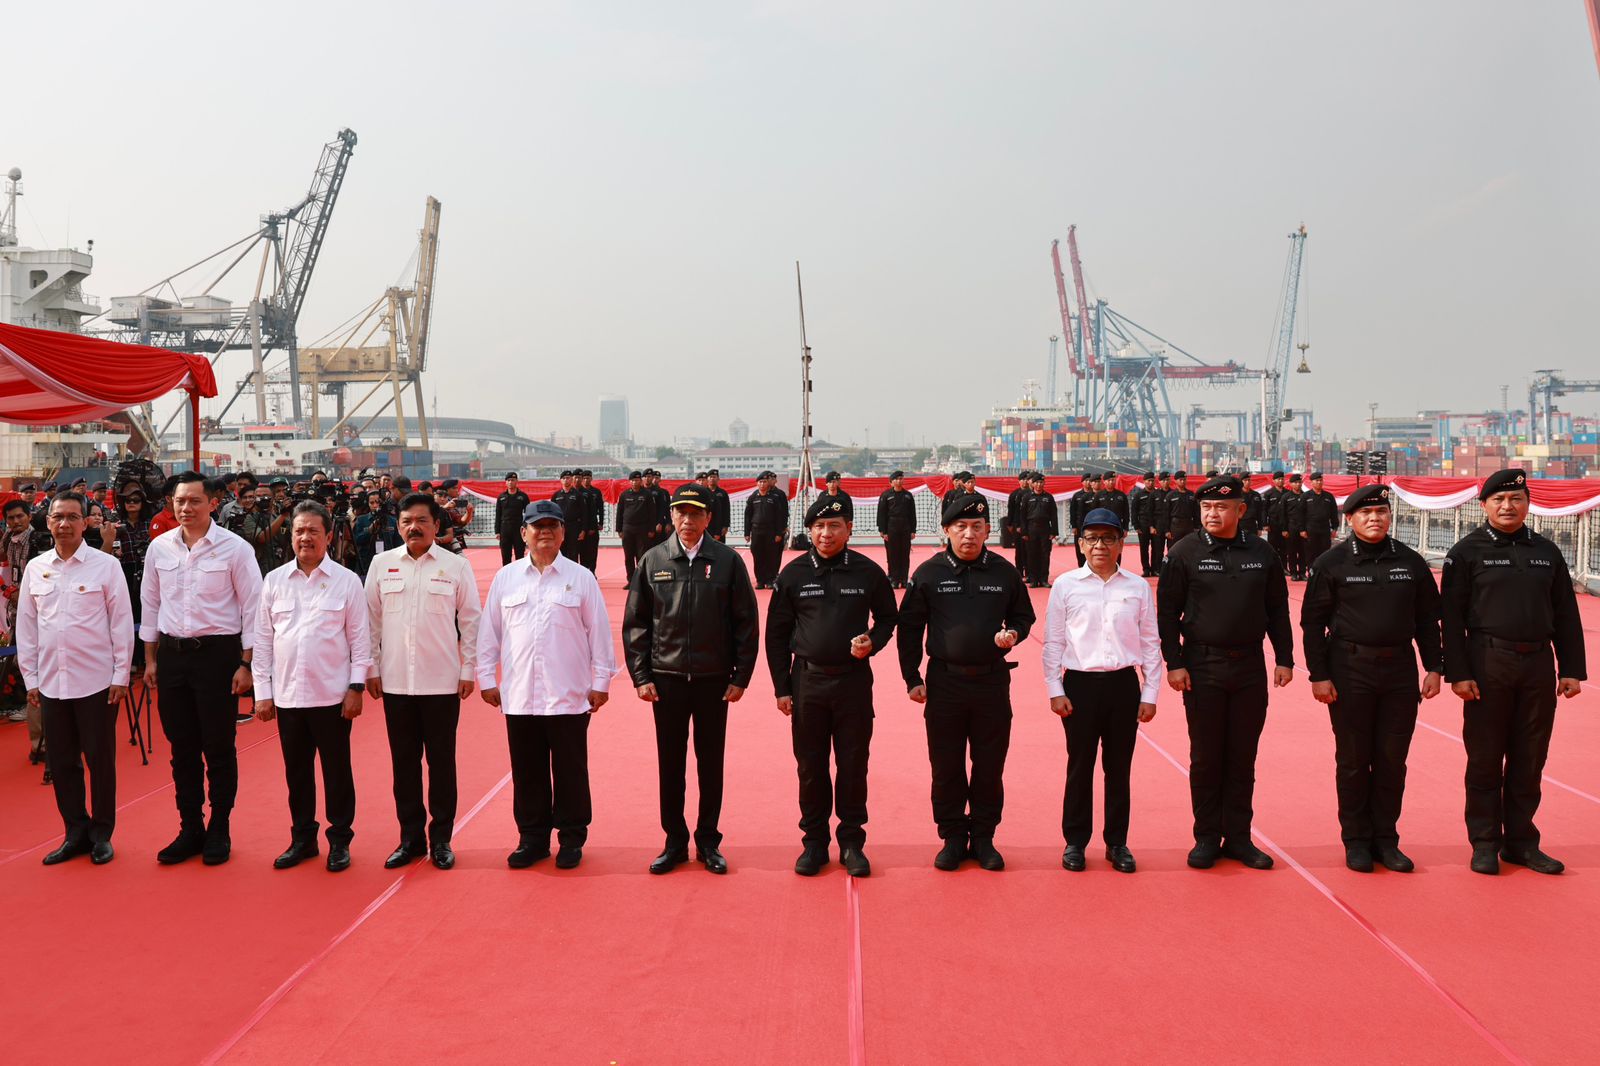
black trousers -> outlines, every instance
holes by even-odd
[[[597,570],[600,530],[588,530],[578,549],[578,558],[581,564],[593,573]]]
[[[1308,538],[1302,537],[1298,531],[1288,532],[1285,539],[1286,549],[1285,569],[1293,576],[1299,576],[1304,571]]]
[[[626,529],[621,532],[621,539],[623,551],[626,581],[631,583],[639,558],[651,546],[652,534],[651,530]]]
[[[1164,534],[1149,534],[1151,540],[1149,552],[1150,556],[1150,569],[1157,574],[1161,571],[1167,544]]]
[[[580,530],[568,529],[559,550],[561,555],[571,561],[580,563],[580,542],[578,538]]]
[[[1410,647],[1371,648],[1333,640],[1329,652],[1329,674],[1339,698],[1328,709],[1335,739],[1336,789],[1341,836],[1344,844],[1398,845],[1397,822],[1401,812],[1407,767],[1406,762],[1418,715],[1420,696],[1415,656]]]
[[[509,534],[505,533],[499,534],[499,543],[503,566],[515,560],[522,558],[526,552],[526,546],[519,532]]]
[[[1014,563],[1025,584],[1029,581],[1027,574],[1027,546],[1019,530],[1014,537]]]
[[[162,640],[157,657],[157,707],[164,735],[169,744],[177,810],[185,828],[203,828],[203,805],[207,798],[207,784],[212,815],[226,818],[234,806],[238,783],[236,737],[239,700],[231,691],[232,679],[239,666],[241,655],[239,638],[212,638],[200,649],[186,649]]]
[[[1139,530],[1135,532],[1138,538],[1138,546],[1141,569],[1141,575],[1147,575],[1152,571],[1151,560],[1152,551],[1151,536],[1147,531]]]
[[[1074,530],[1073,537],[1073,548],[1077,567],[1082,568],[1085,564],[1086,559],[1080,541],[1082,530]]]
[[[1309,570],[1318,558],[1330,549],[1332,541],[1331,532],[1325,529],[1309,531],[1306,540],[1302,542],[1305,554],[1301,562],[1302,572]]]
[[[725,744],[729,706],[723,697],[729,684],[727,678],[703,678],[695,680],[658,676],[655,682],[659,698],[653,705],[657,749],[660,820],[668,848],[686,848],[690,835],[684,812],[688,746],[692,722],[699,799],[694,841],[699,848],[719,848],[722,838],[718,827],[723,796]]]
[[[1037,529],[1030,528],[1026,535],[1027,565],[1027,580],[1031,585],[1042,586],[1049,583],[1052,540],[1047,527],[1041,527]]]
[[[1548,643],[1533,653],[1520,653],[1481,636],[1470,640],[1471,660],[1481,699],[1464,703],[1463,737],[1467,753],[1465,819],[1472,844],[1502,844],[1510,850],[1539,845],[1540,833],[1533,821],[1542,797],[1542,776],[1555,721],[1557,677],[1552,649]]]
[[[1103,841],[1108,846],[1126,846],[1131,804],[1130,773],[1137,736],[1140,683],[1136,669],[1126,668],[1114,671],[1098,672],[1067,671],[1063,677],[1063,689],[1073,705],[1072,713],[1063,720],[1068,756],[1062,820],[1063,837],[1067,844],[1085,848],[1093,835],[1094,774],[1097,755],[1103,762],[1105,802]]]
[[[1249,839],[1252,820],[1256,754],[1267,711],[1268,683],[1264,658],[1259,648],[1242,649],[1238,654],[1197,647],[1186,649],[1186,663],[1192,686],[1183,696],[1191,745],[1190,784],[1195,841],[1216,843],[1225,838],[1240,841]]]
[[[343,717],[341,704],[311,708],[277,707],[280,745],[283,753],[291,819],[291,831],[294,841],[314,841],[319,828],[316,818],[316,765],[320,760],[325,797],[324,809],[328,824],[326,836],[330,845],[348,845],[353,837],[352,827],[356,801],[350,753],[351,721]]]
[[[428,842],[443,843],[451,841],[457,805],[456,741],[461,702],[457,694],[413,695],[385,692],[382,704],[391,755],[394,798],[402,842],[419,848]],[[422,762],[426,758],[428,773],[427,801],[424,805]]]
[[[924,716],[932,778],[931,799],[933,815],[941,839],[957,837],[992,839],[1003,814],[1003,773],[1010,742],[1012,711],[1009,692],[1009,671],[1003,664],[991,674],[966,677],[935,660],[928,663]]]
[[[827,675],[796,661],[793,676],[791,731],[799,785],[800,827],[806,845],[826,846],[830,838],[829,815],[838,815],[836,838],[841,850],[864,846],[867,815],[867,774],[874,715],[872,700],[872,673],[864,660],[844,674]],[[830,776],[830,749],[834,762],[834,774]]]
[[[115,825],[116,803],[116,728],[120,707],[108,703],[108,689],[82,698],[58,699],[40,696],[46,742],[47,765],[51,774],[57,807],[64,821],[66,842],[109,842]],[[85,766],[89,772],[89,808],[85,807]]]
[[[887,565],[886,569],[888,578],[892,583],[905,584],[909,578],[909,564],[913,533],[908,530],[897,530],[891,529],[884,538]]]
[[[1287,537],[1281,529],[1270,528],[1265,539],[1276,554],[1281,565],[1287,574],[1289,568],[1289,560],[1287,544]]]
[[[785,535],[782,530],[754,530],[750,532],[750,548],[753,564],[754,580],[757,584],[770,585],[775,581],[781,567]]]
[[[592,811],[588,766],[587,733],[591,716],[587,713],[551,715],[505,714],[513,782],[513,812],[522,844],[547,844],[553,829],[561,846],[581,847],[586,842]]]

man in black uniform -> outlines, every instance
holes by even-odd
[[[1021,536],[1021,505],[1030,491],[1032,471],[1024,470],[1018,474],[1018,486],[1008,496],[1007,505],[1003,521],[1002,547],[1011,547],[1014,552],[1014,564],[1019,573],[1025,575],[1025,546]]]
[[[1331,545],[1334,533],[1338,530],[1340,518],[1339,505],[1335,496],[1323,488],[1323,475],[1315,471],[1310,474],[1308,491],[1304,494],[1306,537],[1304,542],[1306,553],[1303,562],[1303,570],[1308,571],[1312,564],[1328,550]]]
[[[1285,473],[1281,470],[1274,470],[1271,475],[1270,486],[1261,493],[1263,512],[1262,535],[1277,555],[1281,564],[1287,571],[1287,562],[1285,540],[1283,530],[1283,514],[1285,490]]]
[[[1033,475],[1031,491],[1022,504],[1022,533],[1027,552],[1027,582],[1030,587],[1045,588],[1049,586],[1050,561],[1053,539],[1060,532],[1056,503],[1052,495],[1045,491],[1045,478],[1036,471]],[[947,499],[946,510],[951,505]]]
[[[585,537],[579,552],[579,562],[593,573],[597,571],[600,532],[604,529],[605,503],[603,492],[594,486],[592,470],[586,468],[576,472],[578,483],[577,490],[587,502]]]
[[[1243,495],[1246,502],[1246,509],[1240,525],[1241,531],[1252,536],[1260,536],[1265,523],[1265,503],[1261,494],[1250,485],[1248,473],[1241,475],[1234,471],[1230,471],[1230,476],[1239,476],[1245,486]]]
[[[689,831],[684,814],[687,751],[692,721],[699,791],[698,821],[694,832],[698,860],[712,873],[727,873],[719,829],[728,705],[741,699],[755,668],[758,651],[758,608],[744,562],[736,551],[704,535],[709,522],[710,493],[705,487],[686,482],[672,496],[673,536],[645,553],[630,585],[621,630],[627,669],[640,699],[653,704],[658,753],[659,803],[665,846],[649,867],[651,874],[665,874],[688,859]]]
[[[952,486],[941,498],[941,514],[943,509],[952,499],[971,492],[972,474],[966,471],[960,471],[952,476]]]
[[[1510,468],[1487,477],[1480,492],[1487,521],[1462,538],[1448,553],[1441,581],[1445,675],[1464,702],[1463,738],[1467,753],[1465,818],[1473,851],[1471,870],[1487,874],[1498,873],[1500,859],[1546,874],[1561,873],[1565,865],[1540,850],[1540,834],[1533,820],[1541,799],[1541,779],[1554,724],[1557,697],[1576,697],[1587,674],[1584,636],[1568,566],[1559,548],[1525,525],[1530,499],[1525,471]]]
[[[508,565],[514,558],[519,559],[526,553],[526,547],[521,535],[522,515],[530,500],[526,493],[519,490],[517,473],[511,472],[505,476],[505,490],[497,497],[494,522],[494,529],[501,549],[502,565]]]
[[[909,572],[909,559],[912,540],[918,530],[914,495],[903,487],[904,471],[896,470],[890,474],[890,488],[880,495],[877,508],[877,528],[885,544],[888,576],[892,588],[906,588]]]
[[[1280,501],[1285,549],[1284,565],[1291,580],[1303,580],[1306,565],[1307,533],[1305,516],[1306,508],[1306,494],[1303,489],[1301,475],[1297,473],[1289,476],[1287,489]]]
[[[1126,529],[1130,514],[1129,496],[1118,487],[1117,476],[1114,471],[1107,471],[1102,476],[1100,482],[1100,490],[1096,499],[1096,509],[1105,509],[1114,512]]]
[[[871,868],[863,849],[867,816],[867,768],[873,726],[872,671],[868,658],[889,643],[898,611],[885,572],[866,556],[848,549],[854,510],[849,496],[823,496],[813,502],[804,516],[813,546],[781,570],[767,610],[766,655],[779,711],[790,717],[793,749],[797,765],[803,851],[795,863],[795,873],[811,877],[828,862],[829,816],[836,812],[840,860],[850,877],[869,877]],[[836,773],[830,781],[830,748],[836,761]]]
[[[644,487],[642,471],[635,470],[629,474],[630,486],[619,495],[616,510],[616,524],[621,539],[625,566],[625,581],[631,584],[638,560],[648,548],[656,525],[655,497]]]
[[[1256,755],[1268,705],[1268,681],[1262,654],[1263,638],[1270,636],[1275,655],[1274,686],[1286,686],[1293,677],[1293,640],[1285,578],[1274,554],[1262,540],[1237,533],[1244,507],[1242,483],[1237,478],[1221,477],[1206,481],[1199,493],[1202,530],[1173,544],[1157,588],[1157,620],[1170,686],[1183,694],[1191,744],[1190,784],[1196,844],[1186,860],[1192,868],[1207,869],[1223,854],[1257,870],[1271,868],[1273,859],[1255,846],[1250,836]]]
[[[1080,489],[1068,499],[1068,524],[1073,540],[1074,551],[1078,567],[1083,567],[1085,560],[1084,555],[1077,543],[1079,533],[1084,516],[1091,510],[1095,508],[1099,493],[1099,475],[1087,471],[1081,478]]]
[[[720,473],[718,469],[710,469],[704,476],[704,483],[712,497],[711,520],[707,535],[720,542],[726,543],[727,533],[731,525],[731,499],[727,491],[720,487]]]
[[[1440,692],[1439,594],[1427,562],[1416,551],[1388,536],[1392,520],[1390,489],[1376,483],[1352,492],[1343,506],[1353,534],[1314,560],[1301,612],[1304,652],[1315,699],[1329,705],[1334,738],[1339,821],[1349,869],[1370,873],[1376,859],[1391,871],[1410,872],[1414,863],[1398,849],[1397,823],[1403,800],[1407,757],[1417,718],[1419,690],[1414,642],[1426,672],[1419,695],[1430,700]]]
[[[1145,577],[1151,576],[1150,557],[1151,538],[1148,533],[1148,504],[1156,483],[1156,475],[1154,471],[1148,471],[1140,478],[1128,494],[1128,528],[1134,531],[1138,538],[1141,575]]]
[[[1164,502],[1164,523],[1162,529],[1169,558],[1172,549],[1177,543],[1200,527],[1201,513],[1195,493],[1187,488],[1186,471],[1174,472],[1171,489],[1167,492]]]
[[[761,589],[770,588],[776,579],[781,564],[784,545],[789,525],[789,502],[786,495],[775,488],[776,474],[769,469],[759,474],[757,490],[748,497],[745,504],[744,525],[754,565],[755,588]]]
[[[661,474],[658,469],[645,469],[645,487],[655,502],[655,524],[649,542],[651,546],[662,543],[669,537],[671,532],[670,495],[667,490],[660,485]]]
[[[572,562],[579,562],[579,550],[586,531],[588,506],[587,498],[575,488],[575,472],[569,469],[561,471],[559,476],[561,487],[552,494],[551,500],[562,508],[566,533],[560,547],[560,553]]]
[[[1150,572],[1145,576],[1159,576],[1162,566],[1166,545],[1164,528],[1166,509],[1166,500],[1171,490],[1170,472],[1162,471],[1157,476],[1155,488],[1151,491],[1147,509],[1147,521],[1143,528],[1150,538]]]
[[[1020,574],[1001,555],[987,551],[989,503],[980,496],[958,502],[940,516],[948,547],[920,565],[901,604],[897,640],[901,672],[911,700],[923,704],[932,779],[931,798],[934,818],[943,844],[933,863],[940,870],[954,870],[969,853],[986,870],[1003,870],[1004,861],[992,842],[1003,808],[1003,772],[1010,739],[1012,715],[1007,651],[1027,637],[1036,616]],[[925,630],[929,660],[926,681],[920,671]]]

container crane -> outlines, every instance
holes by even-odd
[[[1268,466],[1278,461],[1282,427],[1294,417],[1284,406],[1287,396],[1287,377],[1294,344],[1296,315],[1307,233],[1303,224],[1288,236],[1291,243],[1285,271],[1277,322],[1276,337],[1262,380],[1261,412],[1263,429],[1263,461]],[[1310,344],[1302,343],[1299,347],[1302,359],[1297,372],[1310,372],[1304,353]]]
[[[1600,380],[1575,380],[1562,377],[1558,370],[1538,370],[1535,374],[1529,389],[1530,409],[1529,443],[1540,443],[1551,444],[1554,432],[1554,402],[1556,398],[1572,393],[1589,392],[1600,392]],[[1542,418],[1542,434],[1540,427]]]

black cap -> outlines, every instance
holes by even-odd
[[[1180,469],[1174,472],[1172,476],[1174,478],[1182,478],[1186,479],[1187,477],[1186,471]]]
[[[981,518],[989,521],[989,503],[983,495],[974,493],[952,498],[943,508],[941,516],[941,526],[947,526],[958,520]]]
[[[519,477],[515,471],[506,473],[503,477],[503,480],[509,480],[516,479]]]
[[[691,482],[687,482],[677,487],[671,497],[670,504],[673,508],[682,505],[699,507],[706,510],[710,510],[711,498],[709,491],[703,486]]]
[[[1381,484],[1370,484],[1354,491],[1346,499],[1342,507],[1342,514],[1349,515],[1363,508],[1380,506],[1392,508],[1392,493],[1388,486]]]
[[[974,475],[969,471],[963,470],[954,475],[955,479],[964,481],[973,480]]]
[[[758,480],[768,478],[775,478],[776,476],[775,472],[769,469],[761,471],[757,476]]]
[[[438,483],[436,489],[448,490],[458,488],[460,483],[458,478],[448,478]]]
[[[1274,479],[1284,478],[1286,476],[1284,471],[1281,469],[1274,469],[1271,474],[1271,478]]]
[[[904,477],[905,475],[903,470],[897,470],[890,472],[889,477],[891,480]]]
[[[1309,476],[1309,480],[1323,480],[1323,474],[1319,471],[1312,471]]]
[[[1091,527],[1109,527],[1122,531],[1126,528],[1123,519],[1114,511],[1107,508],[1096,508],[1091,510],[1086,514],[1082,523],[1082,528],[1087,529]]]
[[[1298,473],[1294,473],[1289,476],[1288,480],[1291,482],[1302,482],[1302,476]]]
[[[1106,471],[1102,476],[1102,480],[1107,479],[1115,480],[1117,476],[1114,471]]]
[[[1239,478],[1228,476],[1217,476],[1207,480],[1195,493],[1197,500],[1218,499],[1216,500],[1239,500],[1243,498],[1244,485]]]
[[[1496,493],[1519,490],[1528,492],[1527,473],[1521,468],[1509,468],[1497,472],[1486,478],[1478,495],[1479,501],[1484,501]]]
[[[715,476],[720,478],[720,472],[718,468],[714,468],[707,471],[707,476]]]
[[[1144,475],[1145,479],[1153,479],[1157,477],[1156,472],[1152,471],[1147,471]]]
[[[574,472],[570,469],[564,469],[557,475],[561,478],[567,478],[573,476]]]
[[[644,476],[641,470],[634,470],[629,473],[628,478],[631,480],[636,479],[640,479]]]
[[[522,516],[522,521],[524,525],[532,524],[538,521],[546,519],[553,519],[565,523],[564,513],[560,505],[549,499],[543,499],[532,502],[525,507]]]
[[[1045,482],[1045,475],[1039,471],[1034,471],[1031,477],[1031,482],[1041,484]]]
[[[840,474],[836,471],[828,471],[825,476],[824,480],[828,482],[836,482],[840,480]]]
[[[1171,476],[1170,471],[1162,470],[1157,475],[1158,479],[1170,478]]]
[[[107,484],[104,482],[97,482],[92,485],[89,488],[91,492],[104,492],[107,488]]]
[[[807,509],[804,516],[804,524],[808,527],[820,518],[841,518],[847,521],[853,521],[853,504],[849,496],[840,494],[838,495],[822,495],[816,498]]]

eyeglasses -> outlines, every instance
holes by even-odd
[[[85,516],[81,514],[70,514],[54,513],[47,516],[48,521],[65,523],[68,522],[77,522],[85,520]]]
[[[1105,545],[1113,545],[1119,542],[1123,538],[1113,535],[1091,535],[1080,537],[1080,543],[1089,547]]]

